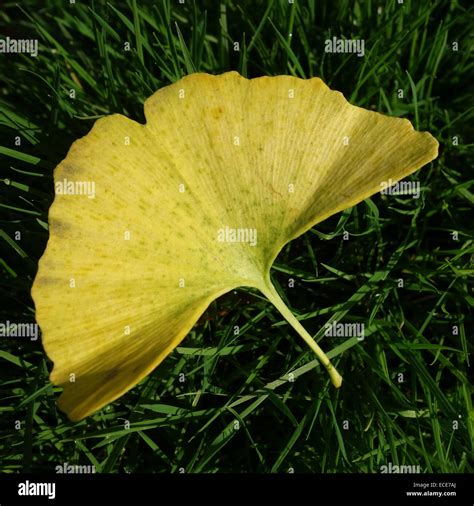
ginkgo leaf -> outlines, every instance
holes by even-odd
[[[54,363],[51,381],[65,388],[58,403],[72,420],[79,420],[125,393],[150,372],[179,344],[211,302],[220,295],[240,286],[260,289],[312,348],[328,370],[334,385],[339,386],[342,379],[321,350],[284,303],[270,281],[270,267],[283,246],[322,220],[380,191],[383,181],[397,182],[437,156],[438,143],[428,132],[416,132],[408,120],[389,117],[348,104],[341,93],[329,89],[319,78],[304,80],[288,76],[245,79],[233,71],[219,76],[193,74],[156,92],[145,103],[145,126],[116,114],[98,120],[87,136],[75,142],[54,173],[56,197],[49,213],[50,237],[32,291],[45,350]]]

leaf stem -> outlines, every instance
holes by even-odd
[[[260,286],[259,289],[278,310],[289,324],[293,327],[309,346],[313,351],[321,363],[328,371],[331,381],[336,388],[340,387],[342,383],[342,378],[327,356],[312,337],[301,324],[286,305],[279,295],[272,283],[268,280],[264,286]]]

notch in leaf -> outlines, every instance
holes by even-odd
[[[282,301],[270,280],[270,267],[283,246],[326,218],[380,191],[381,182],[404,178],[437,156],[438,142],[427,132],[416,132],[408,120],[388,117],[349,104],[339,92],[332,91],[318,78],[306,80],[285,76],[245,79],[233,71],[217,76],[196,73],[156,92],[145,103],[145,126],[116,114],[98,120],[87,136],[75,142],[54,172],[56,196],[49,213],[50,237],[32,291],[46,352],[53,361],[52,382],[65,388],[58,403],[73,421],[81,419],[125,393],[150,372],[179,344],[208,306],[218,296],[242,285],[260,290],[314,351],[338,387],[342,379],[318,345]]]

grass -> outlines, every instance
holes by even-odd
[[[4,2],[0,15],[2,37],[39,39],[40,49],[37,59],[25,54],[0,55],[0,160],[0,260],[1,322],[34,322],[34,308],[29,292],[48,236],[47,213],[53,198],[52,171],[75,139],[87,133],[96,118],[118,112],[143,122],[143,101],[157,89],[195,71],[218,73],[233,69],[246,76],[289,74],[304,78],[318,75],[354,104],[411,120],[417,129],[430,131],[440,142],[440,157],[408,179],[421,182],[421,197],[378,195],[323,222],[285,248],[272,269],[275,284],[304,327],[321,342],[345,379],[342,389],[334,390],[309,349],[268,302],[256,294],[240,290],[217,299],[174,353],[138,386],[110,406],[79,423],[71,423],[55,406],[60,389],[48,383],[50,364],[39,341],[0,337],[0,468],[3,472],[50,471],[65,463],[96,466],[97,472],[380,472],[381,465],[419,465],[421,472],[473,472],[474,416],[472,405],[472,287],[474,246],[472,239],[472,136],[473,104],[468,85],[474,79],[469,34],[474,10],[466,2],[450,1],[285,1],[254,2],[172,1],[63,2],[26,0],[20,4]],[[365,39],[365,56],[324,53],[324,41],[332,36]],[[326,322],[364,323],[365,339],[324,336]],[[233,335],[234,325],[240,326],[240,336]]]

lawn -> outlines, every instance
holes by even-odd
[[[294,314],[326,351],[344,377],[343,387],[335,390],[311,351],[269,302],[256,292],[238,289],[215,300],[182,343],[159,367],[130,392],[84,420],[73,424],[55,405],[61,389],[48,381],[52,366],[39,339],[0,336],[0,472],[50,471],[67,463],[106,473],[324,472],[379,473],[394,466],[414,466],[420,473],[473,472],[474,430],[472,354],[473,202],[472,144],[474,107],[472,97],[473,68],[471,31],[474,9],[464,1],[356,1],[276,0],[251,2],[233,0],[95,1],[26,0],[20,3],[5,1],[0,8],[0,37],[38,39],[38,55],[0,53],[0,294],[0,322],[35,323],[35,308],[29,292],[48,238],[48,210],[54,198],[53,171],[74,141],[88,132],[97,118],[117,112],[144,123],[143,101],[156,90],[194,72],[221,73],[234,69],[247,78],[285,74],[303,78],[320,77],[355,105],[412,121],[415,130],[428,131],[440,142],[440,157],[406,179],[419,185],[419,195],[377,195],[322,222],[286,246],[272,268],[272,279]],[[326,41],[334,38],[364,40],[364,54],[325,52]],[[353,336],[325,336],[326,324],[341,323],[364,324],[364,340]]]

